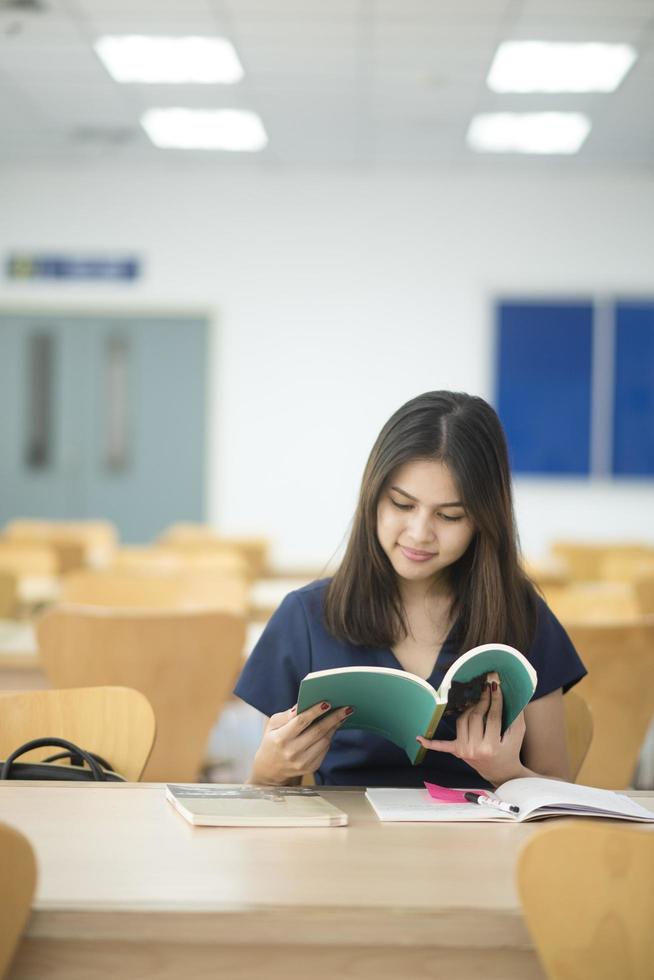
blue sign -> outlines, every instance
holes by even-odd
[[[75,280],[134,281],[140,276],[141,271],[140,260],[131,256],[120,258],[89,257],[85,258],[72,256],[12,254],[7,259],[6,269],[8,278],[16,280],[33,280],[37,279],[60,280]]]

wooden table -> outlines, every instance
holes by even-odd
[[[12,980],[90,980],[106,976],[175,980],[197,977],[281,980],[355,978],[429,978],[442,977],[531,980],[542,976],[523,920],[513,879],[518,847],[536,829],[536,825],[380,824],[360,791],[332,790],[324,794],[350,814],[350,826],[332,829],[192,828],[166,802],[161,784],[88,785],[0,784],[0,818],[23,831],[35,847],[40,874],[34,910],[10,976]],[[654,794],[640,793],[640,801],[654,809]]]

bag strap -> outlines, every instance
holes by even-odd
[[[69,750],[65,750],[48,757],[40,761],[44,763],[50,763],[65,759],[70,761],[70,764],[79,767],[83,766],[83,760],[82,756]],[[95,753],[88,753],[105,771],[113,771],[112,766],[102,757]]]
[[[93,781],[106,781],[103,771],[91,754],[66,740],[54,737],[49,737],[30,740],[13,751],[4,762],[0,771],[0,780],[9,780],[12,765],[17,758],[34,749],[49,746],[55,746],[65,749],[70,753],[78,756],[86,762],[93,775]]]

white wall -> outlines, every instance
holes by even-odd
[[[147,266],[142,281],[130,287],[0,284],[1,305],[108,306],[212,309],[217,326],[212,368],[214,387],[208,466],[210,519],[227,532],[261,532],[271,536],[279,562],[318,565],[328,560],[346,533],[365,459],[377,432],[389,414],[405,400],[422,391],[444,387],[492,396],[493,368],[491,304],[494,294],[654,293],[654,177],[643,173],[595,173],[582,177],[536,166],[533,175],[404,171],[352,174],[332,172],[259,173],[179,164],[166,172],[95,165],[0,169],[0,256],[11,250],[141,252]],[[523,480],[517,486],[518,518],[524,549],[537,558],[555,536],[654,539],[654,488],[653,483]]]

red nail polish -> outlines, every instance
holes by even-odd
[[[324,711],[328,710],[330,708],[330,704],[327,702],[322,702],[321,705],[321,709]]]
[[[496,681],[493,681],[491,685],[493,693],[494,692],[496,692],[498,688],[498,685]]]
[[[354,708],[350,706],[346,708],[345,715],[348,716],[350,715],[354,712]]]

